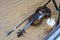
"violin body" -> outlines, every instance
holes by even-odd
[[[44,18],[48,18],[51,17],[51,10],[47,7],[39,7],[33,15],[32,14],[29,18],[28,17],[29,21],[34,17],[34,15],[40,13],[38,14],[42,14],[30,25],[39,25],[42,21]],[[43,17],[41,17],[42,15]],[[39,18],[40,16],[40,20]],[[44,15],[45,16],[43,16],[43,15]]]

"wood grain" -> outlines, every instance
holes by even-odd
[[[20,29],[24,27],[24,25],[28,22],[26,22],[23,24],[10,35],[8,36],[6,36],[6,32],[14,27],[23,20],[34,13],[36,9],[40,6],[44,5],[48,0],[0,0],[0,40],[43,40],[43,39],[47,34],[45,31],[45,29],[49,26],[46,24],[46,20],[47,19],[43,20],[42,24],[36,27],[34,26],[32,26],[26,31],[27,33],[19,38],[18,39],[16,32],[17,34],[18,29]],[[55,20],[56,22],[57,19],[57,14],[58,16],[57,12],[58,13],[54,7],[52,2],[51,1],[48,5],[48,6],[52,11],[52,16]]]

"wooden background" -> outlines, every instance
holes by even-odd
[[[46,32],[46,28],[49,27],[46,23],[46,19],[44,20],[43,20],[42,24],[36,27],[37,26],[32,26],[26,31],[27,33],[19,38],[17,37],[17,33],[18,29],[22,29],[27,22],[26,22],[23,24],[10,35],[8,36],[6,36],[6,32],[14,27],[23,20],[34,13],[36,9],[40,6],[44,5],[48,0],[0,0],[0,40],[43,40],[43,38],[49,33]],[[51,2],[47,5],[52,11],[52,16],[56,22],[58,13],[56,10],[52,2]],[[57,2],[59,3],[60,1],[58,0]]]

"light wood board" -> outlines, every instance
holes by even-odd
[[[25,32],[27,32],[23,37],[22,35],[19,39],[17,36],[17,33],[18,29],[22,29],[24,26],[24,24],[25,26],[27,22],[26,22],[23,24],[10,35],[8,36],[6,36],[6,32],[14,27],[23,20],[34,13],[36,9],[40,6],[44,5],[48,0],[0,0],[0,40],[43,40],[43,39],[47,34],[45,31],[45,29],[49,26],[46,24],[46,20],[47,19],[43,20],[42,24],[36,27],[37,26],[32,26]],[[52,2],[51,1],[48,5],[48,6],[52,11],[52,16],[55,20],[56,22],[58,13],[56,10]],[[58,2],[59,2],[59,1],[58,0]]]

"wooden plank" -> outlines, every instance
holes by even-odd
[[[16,30],[11,34],[12,35],[6,36],[5,33],[13,27],[17,25],[17,24],[23,20],[25,20],[23,19],[29,16],[33,14],[38,7],[43,5],[49,0],[0,0],[0,40],[43,40],[43,39],[46,35],[47,33],[43,30],[47,29],[45,28],[49,26],[46,24],[46,19],[43,21],[41,25],[37,27],[33,26],[32,26],[28,29],[26,34],[23,36],[19,38],[15,35],[18,35],[16,34],[18,30],[19,29],[23,28],[23,26],[28,22],[26,22],[23,24]],[[48,4],[48,6],[52,11],[52,16],[55,20],[56,22],[57,19],[57,14],[58,16],[57,12],[58,13],[55,9],[52,3],[52,2]],[[28,15],[28,16],[27,16],[27,15]]]

